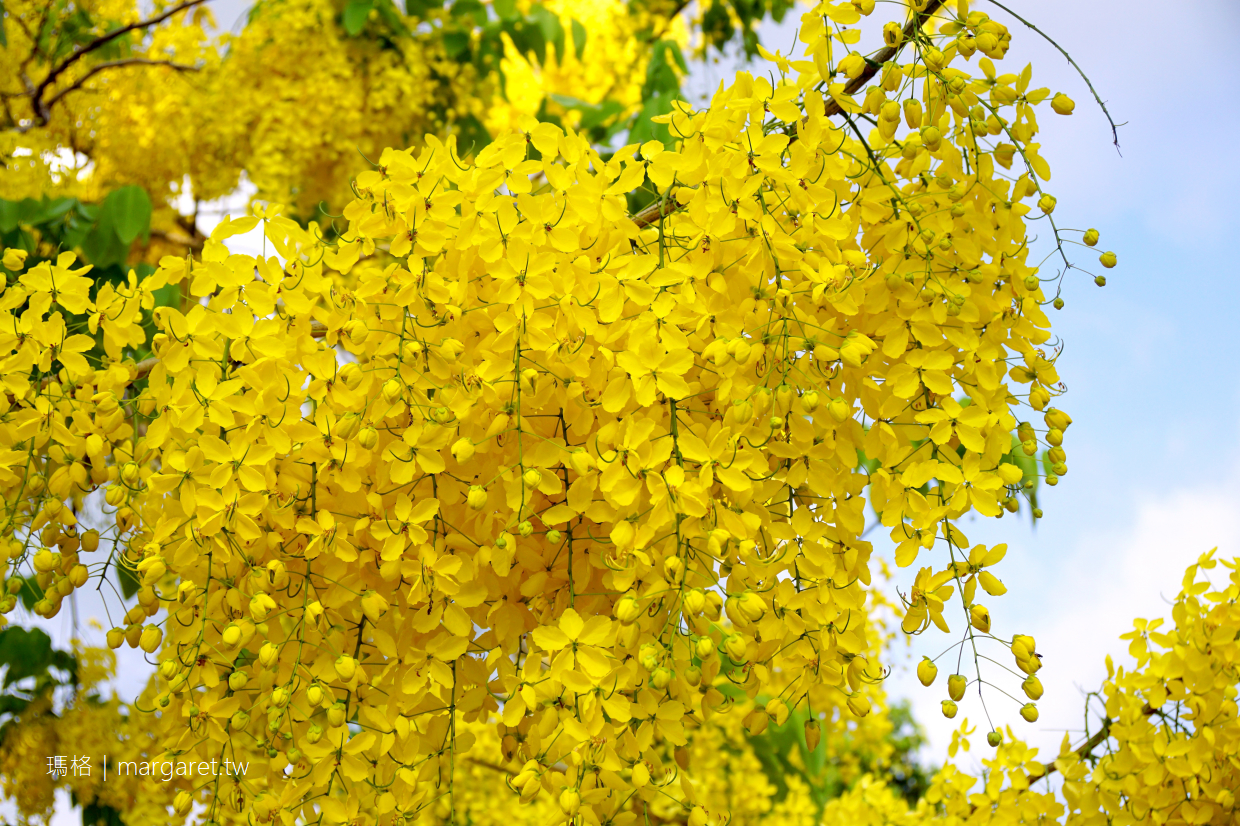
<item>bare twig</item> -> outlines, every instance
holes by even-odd
[[[126,34],[156,25],[178,13],[208,0],[186,0],[157,16],[118,28],[99,37],[80,47],[54,67],[32,92],[31,101],[35,114],[41,125],[46,125],[50,115],[50,103],[43,103],[43,95],[51,84],[70,67],[85,56]],[[52,102],[61,97],[63,93],[57,95]]]
[[[164,66],[179,71],[199,71],[198,67],[171,61],[142,58],[126,58],[101,63],[94,66],[84,75],[68,87],[58,92],[49,100],[45,103],[40,103],[43,113],[42,117],[43,123],[47,122],[51,108],[67,94],[81,88],[85,82],[95,75],[112,68],[135,65]]]
[[[1080,67],[1067,52],[1055,41],[1033,24],[1006,6],[996,0],[989,0],[994,4],[1043,38],[1062,54],[1085,82],[1091,93],[1102,110],[1111,127],[1113,135],[1113,141],[1118,153],[1119,147],[1117,127],[1105,105],[1088,78]]]

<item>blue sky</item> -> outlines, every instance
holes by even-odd
[[[1065,92],[1078,102],[1073,116],[1041,115],[1043,154],[1054,171],[1048,190],[1057,196],[1060,226],[1100,229],[1100,249],[1114,250],[1121,261],[1102,290],[1080,272],[1071,276],[1063,294],[1068,306],[1051,317],[1066,349],[1057,366],[1070,391],[1058,404],[1076,420],[1065,438],[1070,472],[1054,490],[1042,489],[1045,516],[1033,532],[1026,516],[964,525],[972,542],[1009,542],[1009,554],[997,571],[1010,593],[990,600],[996,634],[1032,633],[1045,657],[1042,720],[1032,725],[1020,721],[1015,703],[987,694],[996,723],[1008,723],[1037,744],[1054,750],[1066,728],[1081,728],[1082,688],[1095,689],[1105,674],[1102,658],[1110,651],[1122,663],[1120,635],[1131,627],[1132,617],[1166,615],[1185,566],[1217,544],[1221,555],[1240,555],[1240,273],[1232,243],[1240,236],[1240,165],[1232,153],[1240,126],[1240,53],[1231,42],[1240,23],[1240,4],[1218,0],[1155,3],[1148,0],[1049,0],[1017,4],[1077,59],[1121,126],[1121,157],[1111,144],[1109,128],[1081,81],[1057,52],[989,2],[974,0],[973,6],[1009,23],[1015,41],[1001,70],[1017,72],[1028,61],[1034,63],[1034,85]],[[943,683],[927,691],[898,668],[887,685],[892,695],[908,697],[932,739],[926,757],[941,760],[953,726],[938,713]],[[943,650],[951,641],[935,631],[914,641],[908,662]],[[764,26],[763,42],[787,52],[796,23]],[[714,87],[733,61],[696,69],[693,82]],[[51,624],[66,638],[71,626],[67,610]],[[962,704],[961,717],[981,718],[975,699]],[[1079,264],[1094,265],[1097,254],[1081,253]]]

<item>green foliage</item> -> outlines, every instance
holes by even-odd
[[[53,648],[51,639],[42,629],[9,626],[0,631],[0,667],[4,673],[0,698],[0,718],[8,718],[21,713],[37,698],[59,686],[71,685],[76,687],[78,664],[76,658],[69,652]],[[0,743],[11,720],[9,719],[0,728]]]
[[[777,22],[782,21],[784,17],[795,5],[794,0],[712,0],[703,13],[702,22],[702,32],[704,36],[704,50],[708,51],[712,47],[720,51],[739,34],[743,51],[746,58],[756,57],[758,44],[757,27],[768,15]]]
[[[803,726],[810,717],[808,710],[793,711],[782,726],[770,726],[761,734],[747,738],[768,779],[777,790],[774,802],[785,800],[788,793],[788,778],[794,776],[804,781],[819,811],[831,800],[840,796],[850,787],[838,762],[828,757],[828,744],[824,739],[812,752],[806,745]],[[887,712],[894,729],[885,739],[894,752],[887,759],[863,749],[853,756],[860,757],[859,774],[874,773],[887,777],[910,803],[914,803],[928,788],[932,771],[917,762],[917,754],[925,741],[924,735],[912,717],[907,701],[894,704]],[[860,748],[854,744],[836,744],[833,749],[836,753],[855,753]]]

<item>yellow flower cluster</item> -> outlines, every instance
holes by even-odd
[[[942,768],[922,801],[912,808],[880,779],[870,777],[826,806],[823,824],[888,823],[892,824],[975,823],[1010,824],[1058,821],[1073,826],[1092,824],[1220,824],[1237,822],[1236,788],[1240,788],[1240,721],[1236,700],[1240,676],[1240,558],[1220,561],[1229,572],[1226,586],[1198,580],[1202,573],[1218,566],[1211,551],[1186,570],[1182,589],[1172,609],[1173,627],[1161,632],[1163,620],[1136,620],[1134,631],[1124,635],[1136,667],[1116,669],[1107,657],[1108,678],[1097,695],[1102,701],[1100,728],[1075,750],[1066,735],[1059,755],[1050,765],[1035,761],[1036,753],[1009,732],[993,758],[982,761],[988,772],[976,778],[950,764]],[[954,738],[950,753],[969,748],[967,720]],[[1033,785],[1055,771],[1064,777],[1058,792],[1045,782],[1039,792]]]
[[[0,132],[0,154],[12,168],[0,185],[0,196],[13,200],[50,193],[96,197],[119,183],[141,185],[158,203],[168,191],[189,188],[199,201],[232,193],[243,170],[262,198],[289,202],[302,217],[317,219],[320,201],[337,208],[350,200],[349,181],[388,145],[405,146],[428,133],[443,136],[470,115],[496,131],[508,128],[522,115],[533,115],[546,94],[562,94],[593,103],[607,96],[631,108],[639,105],[647,57],[635,46],[634,31],[654,24],[619,0],[564,0],[553,5],[566,26],[575,19],[584,27],[588,48],[579,59],[572,47],[540,67],[508,44],[505,61],[510,95],[502,96],[496,74],[481,77],[473,65],[447,55],[439,27],[425,24],[409,34],[389,38],[348,36],[335,22],[343,5],[335,0],[291,0],[255,5],[241,32],[211,35],[210,15],[200,8],[183,24],[155,27],[133,56],[149,61],[171,61],[198,71],[179,71],[154,65],[121,66],[90,75],[104,60],[99,52],[73,64],[50,88],[48,98],[89,76],[84,90],[69,93],[52,108],[48,126],[25,133]],[[9,3],[4,24],[7,44],[0,46],[0,75],[17,119],[32,117],[20,78],[32,71],[31,84],[39,84],[41,55],[15,20],[23,20],[31,32],[40,25],[45,4],[34,0]],[[98,21],[137,22],[138,4],[119,0],[91,0],[86,11]],[[92,166],[76,175],[56,174],[48,153],[66,149],[83,154]]]
[[[969,512],[998,517],[1022,481],[1004,457],[1034,429],[1015,415],[1023,401],[1044,414],[1052,436],[1070,420],[1048,405],[1057,381],[1041,282],[1027,261],[1026,203],[1049,174],[1037,153],[1030,74],[969,76],[954,64],[973,53],[914,21],[903,28],[915,60],[887,63],[860,103],[836,75],[863,77],[847,48],[866,3],[825,3],[802,18],[807,59],[781,63],[776,83],[741,73],[700,112],[683,105],[666,119],[680,145],[628,145],[606,160],[578,133],[530,121],[467,161],[432,135],[422,150],[384,150],[376,169],[359,175],[340,238],[329,241],[266,206],[256,216],[221,222],[198,257],[164,258],[153,276],[90,290],[70,253],[20,274],[0,297],[0,483],[7,564],[37,581],[46,618],[91,577],[121,565],[142,583],[137,603],[108,637],[160,656],[157,714],[149,718],[171,760],[249,759],[249,773],[230,790],[196,789],[214,821],[404,822],[454,804],[456,770],[490,720],[520,800],[548,797],[584,823],[633,822],[644,785],[735,692],[765,700],[743,723],[752,731],[799,710],[866,717],[881,669],[867,617],[874,567],[862,508],[870,501],[897,542],[900,565],[923,561],[904,630],[947,624],[941,609],[957,588],[974,630],[987,633],[991,615],[974,604],[975,584],[998,594],[997,549],[973,548],[954,522]],[[182,283],[193,299],[186,312],[160,307],[151,363],[122,360],[159,288]],[[111,523],[101,541],[75,524],[84,496],[101,489]],[[682,809],[690,826],[724,823],[725,807],[694,793],[686,776]],[[996,58],[1006,49],[992,22],[962,6],[961,30]],[[261,223],[270,255],[232,255],[222,242]],[[652,191],[657,205],[636,219],[626,214],[626,194]],[[99,339],[107,357],[94,365],[83,356]],[[1030,171],[1005,177],[1017,151]]]

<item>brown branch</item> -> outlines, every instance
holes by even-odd
[[[929,0],[924,10],[914,13],[903,29],[903,35],[899,44],[882,48],[868,61],[864,70],[844,86],[844,93],[850,95],[854,94],[873,78],[882,64],[892,60],[920,28],[943,4],[945,0]],[[632,219],[639,229],[647,227],[659,221],[676,211],[680,207],[673,198],[652,204],[634,215]],[[825,116],[829,117],[842,114],[842,110],[836,100],[830,100],[825,108]],[[797,140],[796,128],[793,124],[788,133],[791,140]]]
[[[172,61],[143,58],[125,58],[96,64],[84,75],[68,87],[58,92],[49,100],[45,103],[40,102],[42,123],[46,124],[53,106],[69,93],[81,88],[85,82],[95,75],[108,69],[134,65],[166,66],[177,71],[199,71],[199,67],[177,63]],[[19,131],[28,131],[28,127]]]
[[[1075,750],[1075,755],[1082,760],[1092,755],[1092,750],[1109,738],[1111,726],[1113,722],[1109,717],[1104,719],[1101,729],[1086,741],[1082,746]],[[1055,764],[1047,764],[1042,773],[1029,776],[1028,781],[1030,785],[1059,770]]]
[[[32,105],[41,125],[46,125],[50,116],[50,104],[43,104],[42,98],[48,87],[67,69],[86,55],[131,32],[148,28],[158,24],[180,12],[207,1],[208,0],[186,0],[168,11],[146,20],[123,26],[101,36],[76,50],[53,68],[32,92]],[[53,102],[61,96],[57,95]]]

